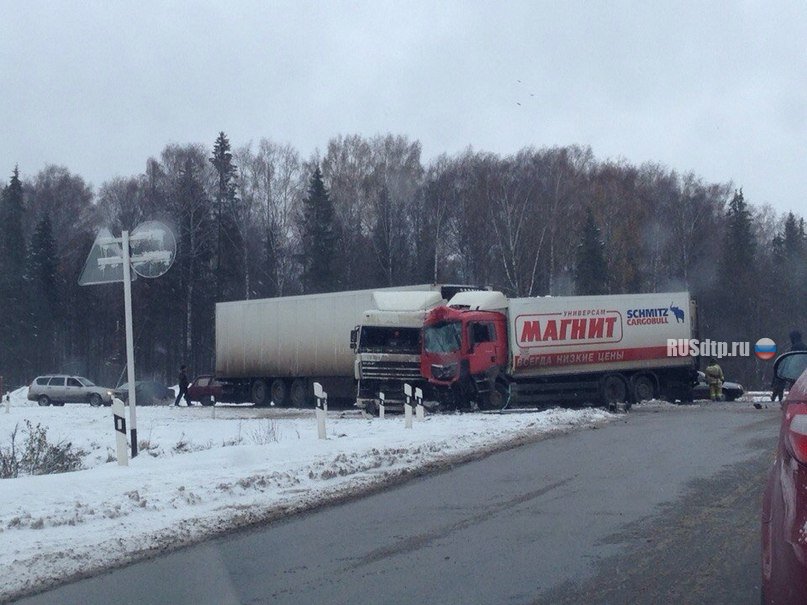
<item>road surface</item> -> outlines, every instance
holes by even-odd
[[[640,409],[611,424],[538,441],[350,502],[220,538],[22,600],[26,604],[52,603],[301,604],[429,603],[434,604],[649,603],[757,603],[759,599],[759,508],[764,475],[772,459],[778,433],[778,409],[754,410],[748,402],[731,404]]]

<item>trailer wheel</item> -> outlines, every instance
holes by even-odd
[[[639,402],[652,400],[655,396],[655,383],[652,376],[647,374],[640,374],[633,378],[632,383],[634,398],[637,403]]]
[[[309,380],[297,378],[292,382],[290,394],[290,398],[292,406],[298,408],[302,408],[308,406],[311,402],[313,396]]]
[[[275,405],[280,406],[286,406],[288,402],[288,386],[285,380],[278,378],[271,383],[271,398]]]
[[[617,403],[622,403],[627,401],[627,397],[628,391],[625,379],[620,374],[609,374],[603,378],[601,385],[601,397],[605,405],[610,408],[615,407]]]
[[[257,406],[263,406],[269,404],[269,389],[264,379],[257,379],[252,383],[251,392],[251,401]]]

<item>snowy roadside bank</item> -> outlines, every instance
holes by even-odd
[[[4,570],[0,601],[111,567],[253,523],[270,520],[396,483],[404,478],[555,433],[609,421],[615,417],[599,409],[566,410],[559,409],[508,415],[477,414],[433,416],[406,431],[401,417],[367,420],[354,413],[330,412],[327,441],[318,440],[312,412],[242,408],[216,408],[216,418],[211,408],[141,408],[138,412],[139,439],[148,445],[126,469],[106,460],[114,445],[110,409],[78,405],[43,408],[19,404],[0,412],[0,444],[4,444],[13,428],[27,421],[47,427],[50,440],[66,439],[87,452],[83,470],[71,473],[0,480],[0,565]]]

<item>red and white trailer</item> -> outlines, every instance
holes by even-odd
[[[425,319],[421,370],[424,376],[441,391],[443,403],[460,406],[501,407],[510,402],[521,404],[539,404],[573,400],[613,404],[620,402],[630,403],[656,397],[690,400],[698,359],[671,355],[669,342],[693,339],[696,332],[696,307],[688,292],[593,296],[508,298],[498,292],[462,292],[452,298],[447,305],[431,310]]]

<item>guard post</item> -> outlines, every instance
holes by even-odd
[[[412,428],[412,415],[413,409],[411,404],[412,390],[412,386],[408,383],[404,383],[404,390],[406,401],[404,406],[405,416],[405,428],[410,429]]]
[[[320,383],[316,382],[313,385],[314,393],[317,400],[317,405],[315,411],[317,421],[318,437],[320,439],[326,439],[326,428],[325,421],[327,409],[327,394],[323,389]]]
[[[421,388],[415,388],[416,412],[416,418],[420,421],[424,420],[423,392]]]
[[[384,419],[385,417],[385,395],[383,392],[379,392],[379,419]]]
[[[127,427],[126,429],[125,407],[123,401],[118,398],[113,398],[112,410],[116,440],[116,449],[118,466],[128,466]]]

